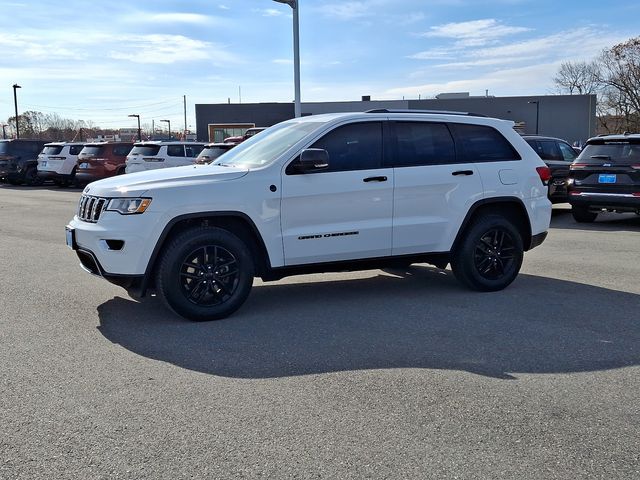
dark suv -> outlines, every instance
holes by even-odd
[[[573,217],[579,222],[593,222],[601,211],[624,213],[629,212],[640,214],[640,134],[625,134],[601,136],[589,139],[581,153],[571,166],[568,182],[569,201],[572,206]]]
[[[37,175],[37,161],[39,153],[43,150],[44,146],[47,141],[35,140],[10,139],[8,140],[0,140],[0,178],[9,182],[10,184],[17,185],[24,183],[28,185],[36,185],[43,182]]]
[[[567,142],[561,139],[535,135],[537,136],[522,136],[525,140],[548,166],[551,172],[551,178],[548,183],[549,187],[548,197],[554,203],[560,203],[567,202],[567,178],[569,174],[569,165],[578,157],[578,152]]]

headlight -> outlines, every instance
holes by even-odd
[[[150,204],[152,199],[150,198],[116,198],[110,200],[107,206],[106,210],[111,211],[115,211],[123,215],[138,214],[144,213]]]

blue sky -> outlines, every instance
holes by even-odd
[[[243,0],[94,2],[39,0],[1,0],[0,5],[0,122],[13,115],[13,83],[23,86],[18,92],[19,111],[36,110],[69,118],[93,121],[96,125],[111,128],[136,126],[128,114],[140,114],[143,124],[169,118],[174,129],[184,126],[182,96],[187,95],[188,125],[195,125],[194,103],[236,102],[244,102],[284,102],[293,100],[292,19],[290,6],[269,0]],[[489,94],[499,96],[553,93],[553,77],[561,61],[590,59],[606,48],[639,34],[640,1],[621,0],[612,7],[600,1],[494,0],[393,0],[341,1],[299,0],[302,102],[358,100],[364,94],[376,99],[427,98],[442,92],[468,91],[473,95]]]

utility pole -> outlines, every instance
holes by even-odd
[[[18,114],[17,97],[16,90],[22,87],[14,83],[13,88],[14,98],[15,110],[15,114],[16,134],[16,138],[18,139],[20,138],[19,129],[19,121]]]
[[[187,119],[186,100],[186,95],[183,95],[184,107],[184,138],[186,141],[187,129]]]

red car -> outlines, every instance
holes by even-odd
[[[266,127],[253,127],[255,128],[250,128],[241,136],[236,136],[228,137],[224,139],[224,143],[229,143],[235,145],[241,143],[245,140],[266,129]]]

